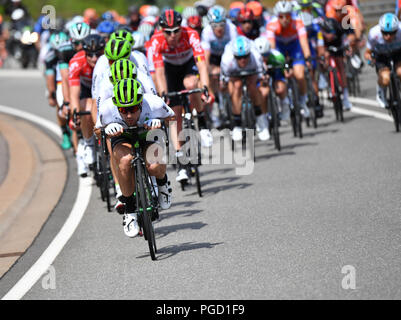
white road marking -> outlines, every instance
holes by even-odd
[[[76,200],[69,216],[62,228],[47,248],[36,262],[2,299],[3,300],[18,300],[22,298],[44,274],[49,268],[77,228],[88,206],[92,190],[92,180],[80,178],[79,183],[79,188]],[[20,117],[40,125],[51,131],[59,137],[61,137],[61,131],[58,125],[48,120],[29,113],[12,108],[0,105],[0,112],[6,113],[15,116]]]
[[[363,108],[353,106],[351,110],[351,112],[357,113],[358,114],[370,116],[378,119],[387,121],[392,122],[393,122],[393,118],[389,115],[382,112],[372,110],[368,110]],[[378,103],[374,100],[364,98],[350,97],[350,101],[353,103],[375,107],[382,110],[378,105]]]

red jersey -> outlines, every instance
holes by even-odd
[[[92,79],[93,69],[88,63],[86,57],[85,51],[81,50],[73,56],[69,63],[69,86],[78,86],[82,85],[90,89],[92,85]]]
[[[156,69],[164,66],[164,61],[174,65],[182,65],[189,61],[192,57],[197,61],[205,61],[205,56],[204,51],[201,45],[199,34],[194,30],[188,27],[181,27],[182,31],[178,46],[174,48],[168,46],[167,41],[162,31],[157,31],[150,40],[151,45],[150,49],[153,56],[153,62]]]

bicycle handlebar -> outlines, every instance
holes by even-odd
[[[238,73],[236,73],[230,74],[230,77],[243,78],[253,75],[255,75],[263,73],[263,71],[256,71],[252,70],[254,71],[241,71]]]
[[[170,92],[166,94],[166,97],[172,98],[173,97],[187,96],[192,94],[199,93],[203,93],[206,95],[208,95],[208,91],[206,87],[202,89],[199,88],[190,90],[183,90],[174,92]]]

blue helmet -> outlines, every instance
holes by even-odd
[[[210,23],[216,23],[225,22],[226,18],[226,11],[223,7],[219,5],[215,5],[208,10],[207,17]]]
[[[379,22],[380,28],[382,32],[394,32],[398,30],[399,26],[399,21],[396,15],[392,13],[386,13],[380,18]]]
[[[110,21],[114,21],[114,18],[111,12],[110,11],[106,11],[106,12],[102,14],[102,17],[101,15],[102,20]]]
[[[104,33],[109,34],[114,32],[115,30],[115,23],[111,21],[105,20],[106,21],[102,21],[98,26],[96,30],[100,33]]]
[[[234,55],[234,56],[239,57],[247,56],[250,52],[251,48],[251,44],[249,39],[244,36],[238,36],[237,38],[233,40],[232,45],[232,51]]]
[[[229,16],[231,20],[236,20],[238,13],[241,9],[239,8],[233,8],[229,10]]]

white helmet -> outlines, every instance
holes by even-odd
[[[281,13],[290,13],[294,10],[293,9],[292,5],[290,1],[286,1],[282,0],[277,2],[274,8],[274,12],[276,16],[277,15]]]
[[[225,22],[226,20],[226,9],[219,5],[215,5],[208,10],[207,17],[210,23],[218,23]]]
[[[143,48],[145,44],[145,37],[141,32],[137,31],[136,31],[132,33],[132,35],[134,40],[134,44],[132,48],[133,49],[137,50]]]
[[[147,15],[149,16],[158,17],[160,15],[160,11],[158,7],[154,5],[150,6],[147,10]]]
[[[91,31],[90,26],[83,22],[81,23],[76,23],[71,25],[69,29],[69,32],[70,36],[72,39],[77,41],[82,40],[87,37],[90,33]]]
[[[149,39],[151,34],[152,34],[154,28],[153,27],[153,26],[147,23],[144,23],[140,24],[137,31],[144,35],[145,39]]]
[[[254,44],[258,52],[262,55],[263,55],[270,52],[271,47],[270,43],[265,36],[260,36],[254,40]]]
[[[189,6],[191,7],[186,7],[183,11],[182,15],[183,19],[187,19],[192,16],[198,16],[199,14],[195,7]]]
[[[398,30],[399,26],[399,21],[396,15],[392,13],[387,13],[383,15],[382,16],[379,21],[380,28],[382,32],[394,32]]]

